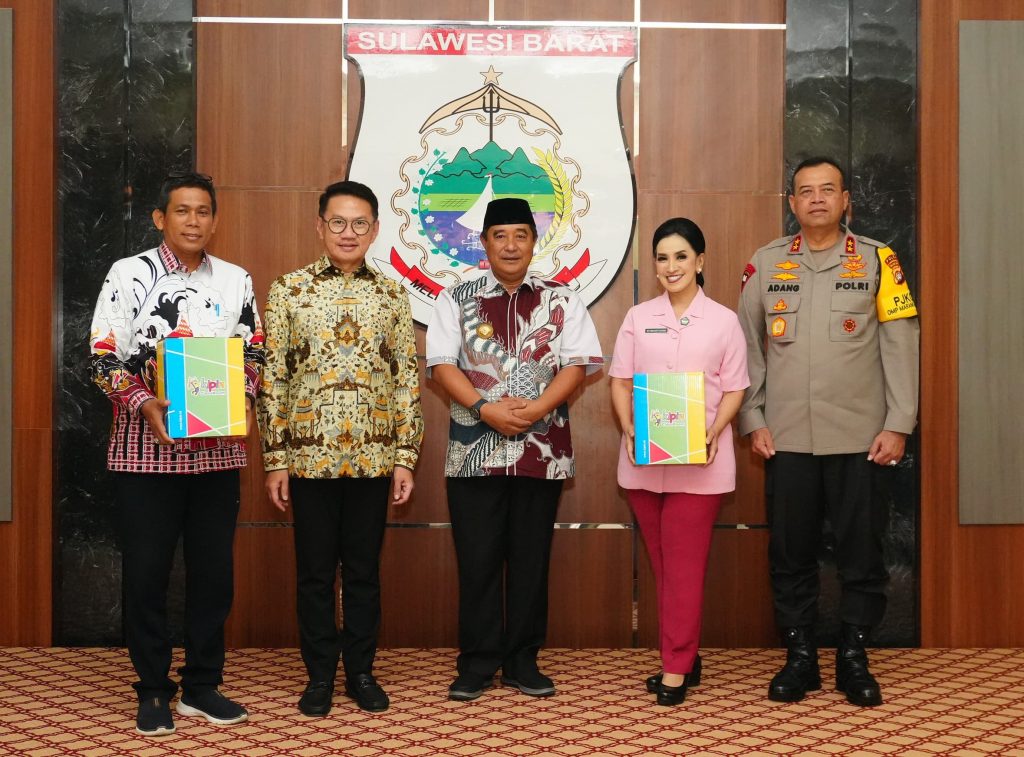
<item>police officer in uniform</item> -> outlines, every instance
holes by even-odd
[[[811,158],[795,169],[788,198],[801,232],[775,240],[757,251],[743,273],[739,317],[747,343],[750,382],[739,417],[740,434],[750,434],[754,451],[766,459],[766,491],[770,529],[770,570],[777,621],[787,650],[787,663],[769,684],[770,700],[794,702],[821,685],[814,634],[819,588],[817,554],[826,517],[836,537],[836,557],[841,589],[841,639],[836,656],[836,686],[853,705],[872,706],[882,703],[880,687],[869,671],[865,645],[870,630],[884,616],[887,576],[881,544],[887,523],[887,506],[871,488],[876,466],[895,466],[903,458],[906,437],[915,428],[918,403],[919,327],[917,313],[896,254],[883,243],[853,234],[840,225],[850,201],[841,168],[829,158]]]

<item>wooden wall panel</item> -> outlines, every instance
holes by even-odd
[[[549,0],[494,0],[494,11],[496,23],[507,20],[545,21],[549,20],[576,21],[595,23],[603,21],[632,21],[634,17],[634,0],[564,0],[555,4]]]
[[[235,594],[233,608],[225,630],[228,648],[251,647],[297,647],[299,643],[296,610],[296,582],[292,528],[283,527],[251,527],[241,526],[236,530],[235,547]]]
[[[454,21],[465,20],[486,20],[488,15],[488,0],[435,0],[428,5],[418,0],[349,0],[349,18],[366,19],[411,19],[450,20]]]
[[[550,596],[548,646],[579,648],[604,647],[629,647],[632,643],[632,531],[623,529],[594,529],[566,530],[560,529],[555,531],[550,570]]]
[[[343,10],[343,0],[303,0],[299,2],[292,0],[195,0],[196,11],[198,16],[253,17],[303,18],[317,17],[326,18],[331,17],[340,18]]]
[[[210,173],[220,187],[284,187],[316,189],[344,174],[341,89],[342,85],[341,56],[342,45],[341,26],[250,24],[199,24],[196,37],[197,95],[197,164]]]
[[[923,646],[1021,646],[1024,642],[1024,606],[1019,597],[1024,578],[1024,526],[960,526],[958,520],[958,482],[957,373],[958,336],[956,318],[943,315],[956,312],[958,295],[958,85],[958,19],[1024,19],[1024,6],[1012,0],[922,0],[920,7],[919,144],[919,181],[920,295],[922,314],[921,479],[920,533],[921,537],[921,642]]]
[[[641,3],[641,18],[645,21],[667,21],[749,23],[785,23],[786,4],[785,0],[658,0],[654,2],[646,0]]]
[[[733,191],[780,191],[780,185],[784,75],[784,35],[781,31],[719,30],[672,30],[652,29],[643,31],[641,55],[641,121],[638,159],[644,181],[638,185],[644,190],[710,192]]]
[[[0,7],[13,8],[13,78],[14,93],[13,152],[16,157],[13,172],[14,333],[12,347],[18,363],[13,380],[12,478],[13,520],[0,525],[0,645],[48,645],[52,639],[53,471],[53,390],[55,375],[54,326],[55,196],[55,3],[50,0],[0,0]]]
[[[382,552],[381,570],[383,613],[380,641],[380,647],[458,647],[458,582],[451,530],[447,528],[416,529],[393,528],[388,530]]]

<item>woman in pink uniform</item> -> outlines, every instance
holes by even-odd
[[[704,581],[712,531],[723,494],[735,490],[735,458],[731,422],[739,409],[748,380],[745,341],[735,313],[704,295],[702,270],[705,260],[705,240],[699,227],[687,218],[671,218],[658,227],[653,236],[655,274],[664,291],[660,296],[630,308],[618,333],[610,369],[612,402],[623,432],[618,467],[618,484],[624,488],[650,556],[657,589],[662,672],[647,679],[648,691],[655,693],[658,705],[675,705],[684,701],[688,685],[700,683],[699,642]],[[708,462],[703,465],[635,465],[632,408],[632,382],[634,373],[704,372]]]

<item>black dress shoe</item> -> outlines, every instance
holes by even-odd
[[[448,692],[448,699],[458,701],[471,701],[480,697],[485,689],[493,687],[493,676],[487,677],[472,673],[460,673],[449,687]]]
[[[312,717],[326,716],[330,711],[332,706],[332,699],[334,683],[329,681],[316,681],[308,684],[298,703],[299,710],[305,715]]]
[[[702,670],[702,661],[699,653],[695,658],[691,672],[686,675],[686,683],[687,687],[696,687],[700,685]],[[661,683],[663,673],[658,673],[647,678],[645,682],[648,693],[656,694]]]
[[[371,712],[381,712],[387,710],[389,706],[389,699],[385,692],[377,683],[372,675],[368,673],[361,673],[347,678],[345,688],[346,695],[355,700],[361,709]]]
[[[685,700],[687,692],[687,684],[684,679],[684,683],[679,686],[674,687],[663,684],[659,684],[656,694],[656,704],[664,706],[674,706],[680,704]]]

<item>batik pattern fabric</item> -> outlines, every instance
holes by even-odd
[[[372,477],[390,476],[396,464],[414,470],[423,433],[414,329],[408,297],[401,285],[361,265],[355,272],[344,273],[323,256],[315,263],[276,279],[270,288],[265,312],[267,328],[267,366],[261,387],[259,410],[265,471],[288,469],[289,476],[309,478]]]
[[[427,334],[427,367],[448,363],[461,369],[485,401],[496,401],[509,396],[532,400],[539,398],[562,368],[581,365],[589,374],[600,369],[603,357],[596,330],[583,302],[571,288],[559,282],[529,277],[511,294],[488,272],[484,276],[443,290],[439,295]],[[567,403],[563,403],[520,435],[504,436],[473,416],[467,408],[452,400],[445,473],[449,477],[494,476],[510,475],[562,480],[576,474]]]
[[[143,473],[200,473],[244,467],[247,458],[244,440],[235,438],[182,439],[169,446],[158,445],[139,408],[156,395],[156,345],[165,337],[242,337],[246,393],[254,402],[263,363],[264,332],[257,309],[250,275],[242,268],[204,252],[199,265],[190,272],[164,243],[157,248],[114,262],[104,281],[92,320],[90,340],[92,379],[112,402],[113,416],[107,460],[111,471]]]

